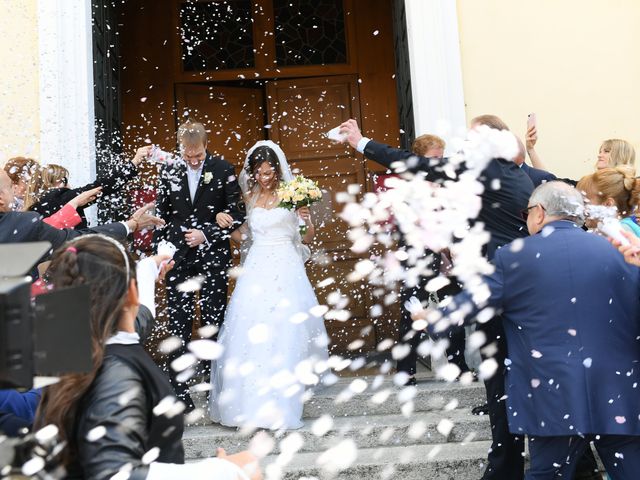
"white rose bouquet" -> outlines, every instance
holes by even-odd
[[[307,207],[321,200],[322,198],[322,192],[317,183],[298,174],[293,180],[286,182],[281,182],[279,189],[277,190],[277,194],[279,201],[279,207],[291,210],[295,210],[302,207]],[[307,231],[307,226],[301,219],[300,230],[301,235],[305,235]]]

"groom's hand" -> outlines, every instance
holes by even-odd
[[[194,248],[204,243],[206,239],[204,233],[200,230],[194,229],[190,229],[185,232],[185,241],[190,248]]]
[[[352,148],[356,149],[359,142],[363,137],[357,122],[353,118],[340,125],[340,134],[345,135],[345,142],[348,142]]]

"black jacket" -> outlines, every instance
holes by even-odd
[[[120,471],[123,466],[130,464],[132,468],[129,480],[145,480],[150,469],[142,461],[143,455],[153,448],[159,448],[158,462],[182,464],[184,460],[182,441],[184,422],[182,414],[171,415],[171,412],[153,412],[154,408],[166,397],[176,398],[167,378],[139,343],[134,345],[107,345],[103,364],[89,390],[82,399],[74,434],[79,450],[68,470],[68,479],[107,480]],[[105,427],[104,435],[92,441],[87,440],[87,434],[97,427]]]
[[[110,172],[108,176],[100,176],[93,182],[82,187],[74,188],[56,188],[49,190],[42,195],[38,202],[34,203],[29,209],[38,213],[45,217],[49,217],[58,211],[67,203],[79,194],[97,187],[102,186],[102,195],[107,196],[119,192],[127,183],[138,175],[138,169],[132,162],[126,162],[118,165],[116,171]],[[76,228],[88,228],[83,206],[76,210],[81,218],[81,221]]]
[[[486,248],[487,258],[492,259],[496,249],[514,240],[528,235],[526,223],[521,217],[520,212],[527,207],[529,198],[533,190],[533,184],[528,175],[512,162],[504,159],[492,159],[480,176],[479,181],[484,185],[484,190],[481,196],[482,206],[477,221],[484,223],[485,230],[489,232],[491,238]],[[452,179],[442,170],[447,159],[431,159],[424,157],[418,157],[411,152],[394,148],[374,141],[369,141],[364,152],[365,156],[389,168],[395,162],[404,162],[410,171],[417,172],[424,172],[426,180],[439,183]],[[495,185],[500,185],[496,190]]]
[[[523,162],[521,169],[529,176],[535,188],[545,182],[558,180],[556,176],[552,173],[545,170],[540,169],[536,168],[530,166]]]
[[[221,158],[207,154],[199,184],[193,202],[191,201],[187,177],[187,164],[181,161],[163,166],[160,176],[156,203],[157,215],[167,222],[165,228],[154,230],[154,243],[164,239],[174,244],[177,248],[174,258],[177,269],[185,259],[187,264],[204,266],[214,262],[224,266],[230,261],[229,238],[230,232],[244,222],[244,213],[241,203],[241,194],[233,166]],[[185,229],[197,229],[203,231],[210,244],[191,249],[184,240]],[[227,212],[235,219],[236,227],[230,229],[221,229],[216,223],[215,216],[220,212]]]
[[[107,235],[120,240],[124,240],[127,235],[127,228],[121,223],[112,223],[81,230],[67,229],[57,229],[43,222],[41,216],[34,212],[0,212],[0,244],[7,243],[17,243],[28,242],[47,241],[52,244],[52,251],[58,248],[67,241],[82,235],[95,233]]]

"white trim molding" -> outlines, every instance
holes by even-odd
[[[405,0],[415,128],[416,136],[427,133],[440,135],[446,140],[455,137],[464,137],[466,130],[465,108],[457,11],[456,0]]]
[[[55,163],[65,166],[70,172],[70,180],[73,185],[82,185],[94,180],[96,172],[95,155],[93,53],[91,0],[38,0],[39,59],[40,63],[40,146],[42,164]]]

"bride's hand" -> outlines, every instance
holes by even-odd
[[[228,228],[232,226],[234,221],[232,216],[228,214],[223,212],[221,212],[216,215],[216,223],[222,228]]]
[[[300,218],[302,218],[305,222],[309,222],[311,216],[309,207],[305,206],[306,207],[300,207],[300,208],[296,210]]]

